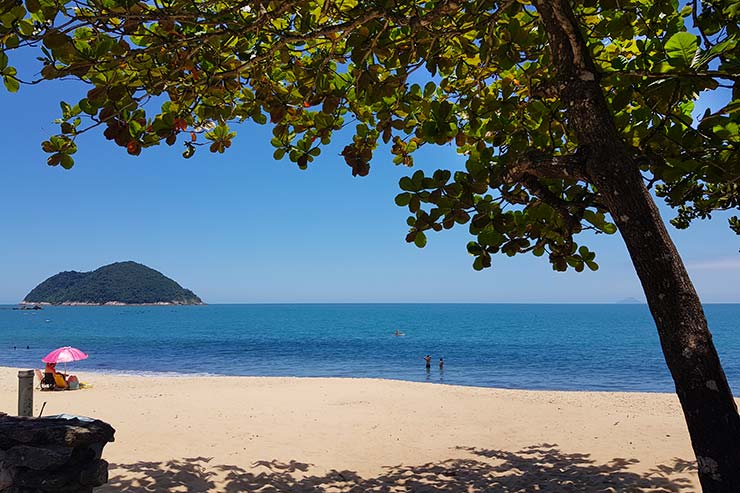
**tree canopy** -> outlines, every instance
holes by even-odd
[[[4,0],[0,24],[0,70],[7,90],[48,79],[78,79],[90,85],[86,97],[76,102],[62,102],[58,133],[42,143],[50,164],[72,168],[78,134],[101,129],[105,137],[135,156],[153,145],[182,143],[186,159],[202,146],[219,153],[226,152],[236,134],[229,125],[246,120],[273,125],[274,156],[307,168],[341,128],[353,132],[341,154],[354,175],[366,175],[379,142],[388,143],[396,164],[413,166],[413,151],[423,146],[452,144],[466,157],[465,171],[439,170],[427,176],[421,169],[401,181],[396,203],[410,211],[408,240],[423,248],[427,233],[466,223],[475,239],[466,246],[477,270],[490,266],[493,253],[547,255],[555,270],[597,268],[593,253],[573,237],[585,230],[614,233],[598,190],[580,169],[584,152],[559,91],[557,73],[540,13],[528,1],[498,0],[250,1]],[[717,210],[738,208],[740,165],[738,154],[740,111],[738,26],[740,2],[721,1],[681,4],[676,0],[587,0],[572,7],[617,128],[648,183],[678,212],[672,223],[681,229]],[[692,112],[698,95],[719,92],[724,103],[695,119]],[[12,62],[31,48],[40,62],[38,74],[18,74]],[[740,234],[740,220],[733,216],[729,225]]]

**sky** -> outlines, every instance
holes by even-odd
[[[182,146],[151,148],[134,158],[96,132],[80,137],[75,168],[49,167],[39,144],[55,132],[60,99],[75,103],[83,94],[75,84],[60,82],[23,87],[16,95],[0,90],[0,172],[0,200],[3,231],[0,242],[0,303],[17,303],[42,280],[63,270],[88,271],[116,261],[133,260],[159,270],[210,303],[340,303],[355,302],[612,303],[627,298],[645,299],[620,236],[589,236],[584,243],[597,252],[598,272],[554,273],[546,259],[529,255],[493,257],[493,268],[476,273],[465,247],[470,238],[465,227],[431,234],[424,250],[405,243],[407,210],[394,205],[399,179],[415,170],[393,165],[388,151],[378,150],[368,177],[354,177],[339,153],[347,140],[339,138],[304,172],[288,161],[273,161],[270,128],[246,124],[234,126],[238,136],[228,153],[215,156],[202,147],[190,161],[181,158]],[[740,302],[740,290],[736,289],[740,268],[740,239],[727,227],[726,214],[717,214],[712,221],[696,222],[687,232],[668,226],[703,302]],[[461,167],[463,162],[450,145],[417,152],[416,161],[424,170]],[[669,219],[672,211],[661,205],[664,218]]]

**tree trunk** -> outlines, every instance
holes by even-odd
[[[714,346],[701,303],[655,205],[644,184],[636,162],[622,141],[605,100],[598,79],[598,75],[573,13],[567,0],[534,0],[547,32],[554,63],[557,68],[560,94],[578,138],[579,152],[584,158],[589,181],[597,187],[600,196],[618,226],[642,285],[659,334],[665,359],[674,380],[698,463],[700,482],[705,493],[740,493],[740,416]]]
[[[740,492],[740,417],[712,340],[700,301],[676,249],[671,240],[639,173],[636,171],[595,181],[610,212],[618,226],[643,287],[649,306],[657,327],[665,359],[674,381],[688,427],[693,447],[698,463],[700,481],[705,492]],[[617,169],[616,163],[606,163]]]

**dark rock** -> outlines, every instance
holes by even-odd
[[[15,468],[11,467],[0,460],[0,491],[4,492],[13,485],[14,481],[15,473]]]
[[[79,473],[72,468],[61,468],[53,470],[43,471],[38,471],[22,468],[16,468],[15,485],[26,488],[34,489],[42,491],[56,492],[75,484]]]
[[[7,464],[15,466],[20,466],[34,470],[44,470],[56,468],[66,463],[72,455],[73,450],[72,448],[55,445],[46,446],[17,445],[7,450],[5,460]]]
[[[10,444],[39,443],[63,445],[73,447],[91,445],[95,443],[105,443],[113,441],[114,429],[104,421],[94,420],[89,422],[76,419],[46,418],[36,419],[30,418],[0,417],[0,448],[8,450]]]
[[[4,493],[92,493],[93,487],[103,485],[108,479],[108,463],[100,458],[105,444],[113,440],[115,429],[100,420],[56,417],[40,418],[9,417],[0,413],[0,491]]]
[[[25,304],[18,307],[11,308],[14,310],[41,310],[44,308],[43,307],[37,304],[32,305],[34,306],[25,305]]]
[[[99,486],[108,482],[108,462],[104,460],[97,460],[80,472],[79,483],[85,486]]]

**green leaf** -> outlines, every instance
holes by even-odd
[[[80,100],[79,105],[80,109],[89,115],[94,115],[98,112],[95,106],[93,106],[87,98],[83,98],[85,99]]]
[[[472,241],[467,244],[467,250],[469,254],[474,256],[478,256],[482,254],[483,250],[480,244],[476,242]]]
[[[404,207],[408,205],[411,199],[411,194],[409,193],[400,193],[402,194],[398,194],[395,198],[395,204],[401,207]]]
[[[72,113],[72,108],[70,104],[63,101],[60,102],[60,107],[62,111],[63,118],[65,118],[65,119],[70,117]]]
[[[55,153],[47,158],[47,164],[50,166],[57,166],[60,162],[62,158],[63,154],[59,153]]]
[[[617,232],[617,228],[615,224],[611,223],[605,223],[601,229],[604,233],[609,234],[613,234]]]
[[[686,32],[678,32],[669,38],[665,45],[665,49],[667,54],[669,63],[674,67],[681,68],[685,68],[690,67],[693,63],[698,50],[698,40],[696,35]]]
[[[423,231],[419,231],[416,236],[414,240],[414,243],[417,247],[422,248],[427,244],[427,239],[425,234]]]
[[[399,187],[400,185],[401,190],[408,191],[414,191],[415,187],[410,177],[402,177],[399,182]]]
[[[710,49],[703,53],[693,61],[692,68],[700,68],[715,58],[735,48],[737,44],[737,40],[734,35],[715,45]]]
[[[18,91],[20,86],[20,84],[16,78],[5,76],[3,78],[3,82],[5,86],[8,91],[13,93]]]
[[[5,40],[5,47],[11,49],[19,47],[20,41],[18,37],[19,36],[14,35],[9,35]]]
[[[43,42],[44,46],[52,50],[58,48],[67,44],[70,40],[67,36],[62,33],[58,31],[52,31],[44,37]]]
[[[62,167],[68,170],[71,169],[74,165],[74,160],[71,156],[67,154],[63,154],[61,158],[60,163]]]
[[[433,94],[436,88],[436,86],[434,82],[430,81],[431,82],[427,82],[424,88],[423,95],[426,98],[430,98]]]
[[[25,36],[29,36],[33,34],[34,30],[33,24],[30,20],[26,19],[21,19],[23,20],[18,21],[18,28],[21,33]]]
[[[423,186],[424,172],[420,170],[418,170],[411,176],[411,181],[414,187],[414,191],[422,190]]]
[[[29,12],[33,13],[37,12],[41,9],[40,2],[39,0],[26,0],[26,7]]]
[[[50,166],[56,166],[61,164],[62,167],[66,169],[71,169],[74,164],[74,159],[69,155],[61,152],[51,155],[47,160],[47,164]]]
[[[49,64],[44,66],[41,70],[41,76],[45,79],[52,79],[56,77],[58,73],[57,69],[56,68],[53,64]]]

